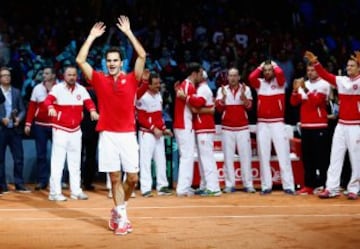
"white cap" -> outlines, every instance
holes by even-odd
[[[206,79],[207,81],[208,77],[207,73],[204,69],[203,72],[202,76],[205,81]]]

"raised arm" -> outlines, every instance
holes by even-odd
[[[322,66],[318,60],[317,56],[316,56],[311,52],[310,51],[306,51],[304,57],[310,62],[314,65],[314,68],[320,77],[329,82],[331,85],[336,86],[336,77],[335,75],[330,73]]]
[[[264,62],[263,63],[251,72],[249,76],[248,77],[249,82],[251,87],[258,89],[260,86],[260,82],[259,78],[263,70]]]
[[[271,64],[273,65],[275,77],[279,85],[279,86],[283,86],[284,85],[286,81],[284,72],[283,71],[276,63],[272,61]]]
[[[76,58],[76,62],[80,68],[87,79],[91,82],[92,78],[93,69],[91,65],[86,61],[91,46],[96,38],[100,37],[105,31],[106,26],[105,26],[103,22],[96,22],[90,31],[89,35],[80,49],[80,50]]]
[[[137,80],[140,81],[140,80],[142,76],[145,65],[146,57],[146,53],[143,47],[133,33],[130,27],[130,22],[128,17],[126,16],[120,16],[118,19],[117,27],[127,36],[131,43],[137,53],[138,56],[135,63],[134,70],[135,75]]]

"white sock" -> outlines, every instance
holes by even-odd
[[[125,204],[121,205],[118,205],[116,208],[117,213],[119,214],[121,218],[127,219],[126,206]]]

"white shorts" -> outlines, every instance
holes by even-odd
[[[99,158],[99,172],[116,172],[121,170],[124,172],[135,173],[139,172],[139,148],[135,132],[123,132],[125,133],[116,132],[102,131],[99,135],[99,142],[98,146]]]

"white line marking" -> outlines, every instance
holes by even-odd
[[[127,210],[157,209],[190,209],[213,208],[245,208],[287,208],[312,208],[316,209],[320,208],[343,207],[360,207],[360,204],[332,204],[316,205],[311,204],[307,205],[196,205],[174,206],[128,206]],[[63,207],[31,208],[0,208],[0,212],[4,212],[33,211],[43,211],[66,210],[108,210],[112,208],[109,204],[109,207]]]
[[[217,215],[211,216],[159,216],[161,217],[155,216],[137,216],[131,217],[131,220],[153,220],[151,219],[157,220],[161,219],[186,220],[215,219],[261,219],[265,218],[269,219],[284,218],[302,218],[306,217],[325,218],[329,218],[334,217],[332,218],[353,217],[360,217],[360,213],[356,214],[340,214],[282,214],[278,215],[274,214],[254,215],[227,215],[221,216]],[[52,217],[38,218],[34,217],[14,218],[11,217],[7,218],[0,218],[0,221],[41,221],[53,221],[76,220],[106,220],[110,217],[102,217],[85,216],[81,217],[75,217],[77,218],[71,217],[68,218],[64,217]]]

